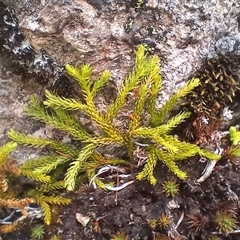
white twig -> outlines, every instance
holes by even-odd
[[[146,144],[138,142],[135,141],[134,143],[139,146],[146,147],[150,146],[148,145],[150,144]]]
[[[111,191],[119,191],[123,189],[129,185],[135,182],[133,181],[135,180],[131,180],[131,181],[125,183],[120,186],[116,187],[108,186],[106,186],[106,190],[107,189]]]
[[[240,233],[240,229],[238,229],[228,232],[228,234]],[[214,231],[216,232],[211,232],[211,234],[218,235],[222,235],[222,233],[220,232],[218,232]]]
[[[124,173],[126,172],[125,169],[115,166],[114,166],[109,165],[105,166],[99,169],[97,173],[92,177],[89,183],[90,186],[92,184],[94,187],[95,188],[97,187],[95,181],[94,181],[96,177],[106,172],[110,171],[112,172],[114,170],[118,172]]]
[[[14,222],[18,221],[21,221],[27,217],[29,217],[33,219],[34,218],[42,218],[43,214],[41,208],[39,207],[35,207],[37,208],[27,206],[27,207],[24,208],[27,210],[27,214],[26,216],[24,215],[20,216],[19,218],[15,220]],[[13,221],[6,221],[12,218],[11,217],[14,215],[15,212],[21,212],[21,210],[16,208],[16,209],[13,210],[11,214],[3,219],[0,219],[0,224],[12,224],[13,222]]]
[[[146,161],[148,158],[148,156],[140,156],[139,153],[136,154],[137,158],[138,158],[142,161]]]
[[[209,161],[208,161],[206,166],[202,174],[203,174],[200,178],[196,180],[197,183],[201,183],[205,181],[211,174],[217,162],[216,160],[211,160]]]
[[[184,211],[182,211],[182,213],[176,225],[175,224],[175,229],[177,229],[183,220],[184,216]]]
[[[0,219],[0,224],[10,224],[13,222],[8,222],[9,219],[14,215],[15,211],[16,210],[13,210],[10,215],[4,218],[5,219]]]
[[[115,178],[117,176],[120,178],[127,178],[132,176],[132,174],[123,174],[115,175],[117,174],[109,176],[107,177],[110,179]]]

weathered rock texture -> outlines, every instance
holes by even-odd
[[[162,69],[164,94],[159,97],[159,104],[165,101],[183,82],[189,78],[200,65],[203,58],[216,56],[217,52],[225,53],[230,52],[240,55],[240,48],[239,44],[240,32],[239,2],[235,0],[189,1],[168,0],[164,1],[154,0],[144,1],[140,8],[136,9],[141,1],[86,0],[40,0],[27,1],[21,0],[6,0],[2,2],[14,10],[19,23],[19,30],[23,33],[34,52],[31,61],[15,58],[14,52],[10,48],[11,54],[2,56],[0,86],[0,144],[6,141],[5,133],[11,127],[28,131],[31,126],[23,113],[23,107],[27,104],[30,93],[39,94],[45,86],[36,84],[34,79],[47,79],[49,74],[50,83],[45,80],[49,86],[53,85],[58,89],[58,72],[62,77],[61,66],[69,62],[77,65],[86,62],[92,63],[95,75],[108,68],[112,75],[112,79],[119,86],[133,65],[134,55],[134,50],[139,43],[146,43],[162,60]],[[49,73],[43,72],[48,67],[40,67],[40,72],[30,75],[35,71],[34,67],[28,67],[39,63],[39,59],[45,56],[50,57],[49,64],[54,66],[54,70],[50,68]],[[24,67],[31,77],[22,74],[22,70],[17,72],[16,65],[12,65],[12,60]],[[7,42],[14,43],[9,34]],[[22,76],[26,81],[21,80]]]

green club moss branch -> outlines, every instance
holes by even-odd
[[[26,109],[27,114],[35,119],[52,125],[57,129],[62,130],[71,134],[73,138],[81,142],[82,148],[64,144],[56,140],[52,139],[37,138],[20,133],[12,129],[8,133],[9,138],[21,144],[27,145],[31,147],[47,147],[53,149],[53,154],[46,157],[41,157],[27,161],[21,168],[25,170],[26,175],[32,173],[39,181],[39,176],[48,176],[58,181],[63,181],[67,190],[73,190],[77,182],[88,179],[89,181],[94,177],[99,187],[105,188],[107,185],[95,176],[97,169],[106,164],[114,165],[123,164],[128,165],[133,163],[134,150],[136,149],[135,141],[137,139],[145,143],[144,151],[149,153],[142,171],[137,175],[137,179],[147,178],[151,184],[155,184],[156,180],[154,176],[155,165],[159,162],[165,164],[171,171],[181,179],[187,178],[187,173],[181,170],[178,165],[179,161],[198,154],[211,159],[217,160],[221,157],[202,149],[196,145],[178,140],[171,135],[171,131],[190,116],[190,112],[181,112],[167,120],[169,113],[181,98],[185,96],[200,84],[199,79],[194,78],[181,88],[165,103],[161,109],[157,109],[156,100],[161,89],[162,81],[160,73],[160,59],[156,56],[147,56],[145,47],[140,45],[136,53],[136,61],[132,71],[126,79],[116,98],[107,108],[105,113],[100,112],[95,102],[95,98],[101,88],[107,84],[110,78],[110,72],[106,70],[101,75],[96,81],[92,81],[92,67],[88,64],[84,64],[78,68],[67,64],[66,69],[67,73],[75,78],[83,93],[85,99],[84,103],[74,98],[66,98],[58,96],[49,91],[45,91],[46,99],[42,104],[36,98],[32,97],[32,102]],[[128,125],[121,131],[115,124],[115,119],[117,115],[127,103],[128,96],[133,93],[137,88],[139,95],[134,101],[134,105],[131,116],[127,122],[122,122],[122,125]],[[83,111],[101,130],[101,135],[97,134],[89,134],[84,128],[83,124],[74,118],[68,111]],[[106,158],[108,152],[100,153],[99,148],[104,146],[118,144],[128,150],[128,159]],[[146,113],[150,116],[150,124],[146,126],[143,124]],[[47,110],[51,107],[51,111]]]

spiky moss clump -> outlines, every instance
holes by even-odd
[[[194,112],[202,115],[206,117],[219,117],[224,107],[228,106],[232,103],[233,99],[236,95],[236,92],[240,90],[239,79],[234,70],[236,63],[234,60],[229,57],[221,55],[216,59],[212,59],[208,60],[204,66],[196,73],[195,77],[200,79],[200,85],[193,90],[186,98],[186,102],[185,100],[181,105],[185,105]]]
[[[149,227],[154,230],[158,225],[158,220],[154,218],[153,219],[149,219],[148,222]]]
[[[226,236],[230,233],[234,231],[237,227],[237,222],[238,224],[235,214],[224,210],[220,210],[218,211],[217,212],[215,218],[216,227],[218,231]]]
[[[231,56],[219,55],[218,58],[211,59],[206,62],[197,72],[194,76],[200,79],[200,85],[194,89],[191,93],[187,95],[182,104],[185,108],[193,113],[191,120],[191,128],[187,130],[185,134],[188,139],[192,139],[197,140],[203,135],[210,135],[211,132],[218,128],[221,123],[220,120],[222,116],[223,109],[231,105],[236,94],[239,93],[240,87],[239,78],[236,72],[238,71],[237,68],[240,58],[240,57],[236,56]],[[185,124],[189,125],[189,122]]]
[[[45,232],[44,225],[37,225],[33,227],[32,230],[31,236],[33,239],[40,240],[44,238]]]
[[[167,214],[163,213],[162,213],[160,217],[157,219],[153,218],[153,219],[148,220],[148,224],[150,228],[154,230],[155,228],[160,227],[162,229],[167,229],[167,228],[169,225],[171,221],[170,220],[169,216]]]
[[[46,233],[44,227],[44,225],[39,224],[35,226],[34,226],[31,231],[31,238],[35,240],[37,240],[46,239],[45,235]],[[60,240],[60,238],[56,235],[54,235],[50,237],[50,240]]]
[[[216,235],[212,235],[208,237],[208,240],[221,240],[221,238],[220,238]]]
[[[128,236],[126,235],[124,234],[126,233],[120,232],[119,232],[115,234],[111,237],[111,240],[129,240]]]
[[[209,216],[208,218],[205,214],[198,212],[194,212],[186,216],[190,219],[187,223],[189,224],[188,228],[192,231],[193,230],[196,235],[197,232],[201,232],[209,223]]]
[[[162,185],[163,185],[163,191],[166,195],[167,197],[171,196],[169,197],[174,197],[179,191],[179,185],[175,182],[177,181],[171,180],[167,180],[169,181],[165,181]]]
[[[104,165],[110,164],[111,165],[123,164],[128,165],[133,158],[135,149],[143,144],[143,151],[148,153],[148,158],[143,169],[137,176],[139,180],[147,178],[152,185],[156,184],[156,180],[154,176],[154,170],[158,160],[163,163],[175,174],[181,179],[185,179],[188,175],[177,166],[178,162],[192,156],[198,154],[210,159],[219,159],[219,156],[202,149],[195,145],[180,141],[170,134],[171,130],[183,122],[190,116],[190,112],[180,112],[175,116],[168,120],[166,119],[169,112],[177,103],[179,99],[185,96],[193,89],[199,85],[199,79],[193,79],[177,91],[161,109],[157,109],[156,104],[156,99],[158,95],[162,84],[160,72],[160,59],[156,56],[147,57],[146,50],[143,45],[140,45],[136,54],[136,61],[134,69],[129,75],[126,80],[114,102],[109,105],[104,113],[99,111],[94,101],[97,93],[109,80],[111,74],[107,70],[94,82],[91,81],[92,69],[89,64],[85,64],[78,68],[70,65],[66,65],[67,72],[74,77],[80,86],[85,99],[84,104],[77,99],[60,97],[46,90],[46,100],[41,104],[36,98],[32,98],[32,103],[27,109],[27,114],[32,117],[43,122],[51,124],[57,128],[68,132],[77,140],[81,142],[83,148],[77,148],[52,139],[37,138],[23,134],[13,130],[8,132],[8,136],[13,140],[19,143],[35,147],[49,147],[55,151],[52,155],[45,156],[27,161],[22,167],[27,175],[38,178],[42,176],[54,177],[54,179],[63,180],[68,191],[74,190],[76,182],[88,180],[98,186],[105,189],[109,187],[99,179],[96,174],[97,169]],[[128,96],[138,89],[138,97],[133,100],[135,104],[131,116],[127,122],[122,122],[121,126],[128,126],[121,130],[115,123],[115,119],[120,111],[125,105]],[[67,110],[72,111],[78,110],[84,113],[102,130],[100,134],[89,134],[84,128],[82,124],[72,117]],[[100,154],[99,148],[106,146],[116,146],[116,144],[120,145],[128,151],[128,159],[121,159],[104,157],[109,153]],[[143,126],[144,117],[148,114],[150,117],[150,126]],[[52,111],[45,111],[49,107]]]
[[[160,228],[165,229],[167,229],[171,221],[170,220],[169,216],[166,214],[164,213],[163,212],[158,220],[158,226],[159,224]]]
[[[61,240],[57,235],[53,235],[50,239],[51,240]]]

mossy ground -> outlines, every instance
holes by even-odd
[[[169,211],[172,216],[172,222],[176,224],[184,212],[183,220],[177,229],[178,232],[187,239],[208,239],[203,233],[209,233],[217,231],[213,222],[208,223],[203,232],[195,233],[196,228],[190,227],[188,215],[194,212],[201,212],[203,217],[211,219],[222,203],[229,201],[229,195],[226,185],[228,184],[233,192],[240,195],[240,177],[239,179],[240,170],[239,166],[221,160],[216,166],[211,176],[204,182],[200,185],[195,184],[195,180],[200,176],[205,166],[205,163],[200,163],[196,157],[182,163],[182,168],[188,172],[188,180],[183,182],[176,180],[179,184],[180,188],[179,194],[172,198],[167,198],[162,191],[162,182],[167,179],[172,179],[172,173],[168,172],[167,168],[159,165],[156,169],[156,177],[158,181],[157,186],[151,186],[148,181],[139,181],[135,180],[133,184],[118,192],[107,192],[102,190],[87,188],[82,186],[74,192],[64,194],[64,196],[72,198],[72,204],[64,207],[55,209],[57,219],[53,224],[46,228],[46,234],[44,239],[48,239],[56,233],[63,240],[68,239],[91,240],[95,239],[102,240],[106,240],[111,239],[111,235],[119,231],[125,232],[131,239],[154,239],[154,234],[148,225],[147,220],[160,217],[162,212]],[[1,237],[4,240],[16,239],[23,240],[27,240],[31,239],[31,228],[39,221],[34,221],[30,223],[28,221],[23,227],[15,232]],[[85,228],[77,221],[75,215],[77,212],[90,217],[90,221]],[[226,237],[219,235],[220,239],[239,239],[240,235],[239,233],[230,234]],[[171,200],[175,200],[179,207],[174,209],[168,209],[167,205]],[[156,236],[161,233],[166,235],[166,231],[158,228],[154,231]],[[240,210],[237,208],[238,222],[240,221]],[[135,178],[136,173],[133,173],[131,178]]]

